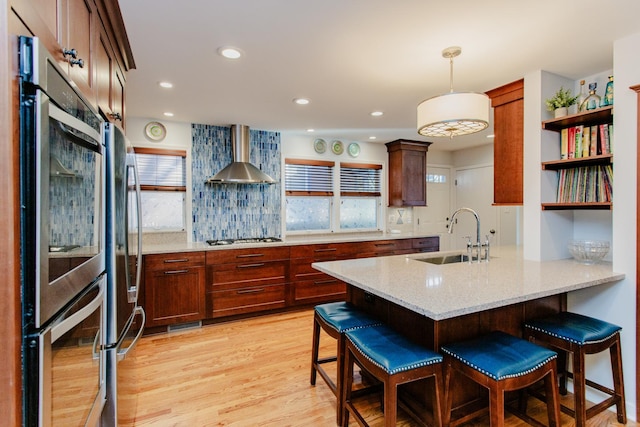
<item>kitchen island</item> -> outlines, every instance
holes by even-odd
[[[490,261],[477,263],[460,262],[440,265],[431,264],[423,259],[461,253],[457,252],[440,252],[312,263],[313,267],[348,284],[347,299],[366,312],[377,317],[416,342],[436,351],[444,344],[469,339],[498,329],[517,336],[522,334],[521,326],[525,320],[566,310],[566,296],[568,292],[595,286],[612,284],[623,279],[625,275],[613,272],[611,263],[603,262],[591,265],[584,265],[572,259],[538,262],[523,259],[521,247],[492,247]],[[459,378],[456,383],[453,400],[454,419],[468,415],[486,406],[486,391],[466,378]],[[430,388],[423,385],[410,385],[400,393],[413,410],[420,412],[428,409],[429,396],[423,396]]]

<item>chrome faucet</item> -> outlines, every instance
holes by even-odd
[[[475,248],[476,255],[475,259],[479,262],[483,259],[489,262],[489,238],[487,237],[484,243],[481,243],[480,238],[480,221],[478,213],[471,208],[463,207],[456,210],[451,216],[448,226],[448,233],[453,234],[453,228],[457,215],[462,211],[466,211],[472,213],[476,220],[476,243],[471,243],[471,238],[467,235],[467,251],[469,255],[469,260],[473,262],[474,258],[473,253]],[[482,255],[482,248],[485,248],[484,257]]]

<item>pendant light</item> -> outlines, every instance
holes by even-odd
[[[432,137],[453,137],[482,131],[488,127],[489,121],[490,98],[483,93],[459,92],[453,92],[453,59],[461,54],[461,47],[454,46],[442,50],[442,57],[450,59],[450,92],[424,100],[417,106],[417,130],[420,135]]]

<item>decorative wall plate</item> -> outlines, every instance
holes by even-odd
[[[334,154],[339,155],[343,153],[344,149],[343,143],[342,142],[338,140],[334,140],[332,143],[332,150]]]
[[[156,122],[149,122],[145,127],[145,133],[148,138],[154,141],[161,141],[165,138],[166,134],[166,129],[162,123]]]
[[[326,151],[326,147],[327,145],[325,141],[325,140],[319,138],[314,141],[314,148],[317,153],[323,153]]]
[[[355,143],[351,143],[350,145],[349,143],[347,150],[349,155],[353,157],[357,157],[360,153],[360,148],[359,144]]]

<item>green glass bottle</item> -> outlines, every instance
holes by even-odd
[[[602,106],[614,105],[613,104],[613,76],[609,76],[608,78],[609,80],[606,85],[605,93],[602,99]]]
[[[589,84],[589,96],[582,102],[585,107],[580,110],[591,110],[596,109],[600,106],[601,98],[600,96],[596,94],[597,83],[595,82]]]

